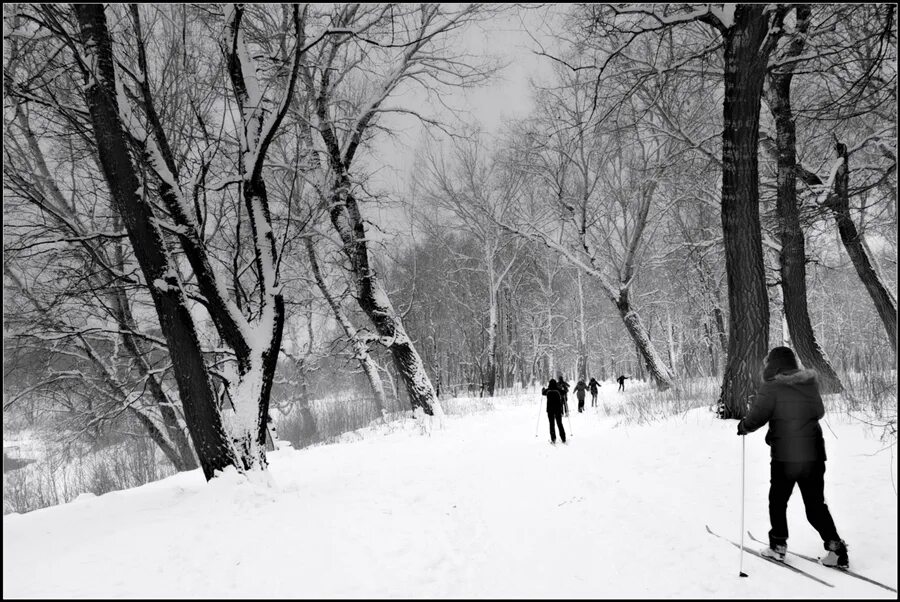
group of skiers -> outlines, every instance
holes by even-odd
[[[824,499],[825,443],[819,421],[824,415],[824,405],[817,385],[817,372],[800,368],[793,352],[789,347],[775,347],[766,356],[761,376],[762,383],[746,416],[738,423],[737,434],[743,436],[769,424],[765,440],[771,448],[771,465],[769,499],[770,530],[768,547],[761,550],[762,556],[784,562],[787,549],[788,531],[786,509],[795,484],[799,486],[809,523],[818,531],[827,554],[819,561],[828,567],[849,568],[847,545],[840,537]],[[555,426],[558,426],[562,442],[567,443],[562,420],[563,412],[568,416],[567,394],[569,385],[560,374],[558,381],[551,379],[541,393],[547,397],[547,412],[550,424],[551,444],[556,444]],[[598,382],[592,377],[587,385],[581,379],[575,388],[579,403],[579,412],[583,412],[585,392],[589,388],[592,395],[592,408],[596,406]],[[620,391],[624,391],[624,375],[617,379]]]
[[[571,385],[565,380],[564,376],[560,374],[557,379],[550,379],[547,387],[542,389],[542,395],[547,396],[547,412],[550,425],[551,443],[556,444],[556,428],[558,425],[561,441],[566,444],[566,436],[562,421],[563,415],[569,416],[568,399],[568,392]],[[591,407],[597,407],[598,390],[601,385],[593,376],[587,384],[583,380],[579,380],[574,389],[578,402],[578,413],[584,412],[586,391],[590,391],[592,398]],[[619,384],[619,391],[624,391],[624,380],[629,377],[622,375],[616,379]]]

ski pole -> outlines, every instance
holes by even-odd
[[[742,564],[743,566],[744,538],[744,513],[745,491],[745,448],[746,436],[742,436],[742,462],[741,479],[742,483],[741,492],[741,533],[740,560],[739,577],[748,577],[748,575],[743,572]]]
[[[569,425],[569,435],[572,436],[574,436],[573,435],[570,418],[567,412],[566,417],[567,421]]]
[[[538,412],[536,427],[535,435],[536,439],[538,437],[538,433],[541,415],[542,405],[543,407],[543,402],[544,401],[540,400],[538,406],[539,411]]]

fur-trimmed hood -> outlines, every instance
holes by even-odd
[[[790,385],[800,385],[813,383],[817,383],[817,372],[812,369],[799,369],[777,374],[770,380],[778,383]]]

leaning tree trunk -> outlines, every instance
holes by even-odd
[[[374,396],[376,405],[383,419],[387,415],[386,400],[382,381],[378,368],[370,354],[366,343],[362,338],[341,307],[339,302],[331,293],[321,273],[316,256],[313,241],[306,237],[305,241],[312,272],[319,289],[351,343],[355,352],[355,356],[368,380]]]
[[[740,418],[744,416],[748,402],[757,392],[759,371],[768,347],[769,309],[762,250],[758,187],[758,144],[760,103],[768,58],[761,50],[768,31],[767,20],[763,13],[764,5],[738,5],[735,10],[734,23],[724,34],[724,74],[722,219],[729,301],[729,330],[727,359],[718,406],[719,418]]]
[[[838,142],[835,147],[841,161],[834,181],[834,194],[830,195],[828,205],[834,216],[841,239],[858,275],[872,299],[882,322],[895,355],[897,351],[897,304],[893,295],[884,284],[874,268],[850,213],[849,202],[849,170],[847,146]]]
[[[351,183],[348,175],[344,172],[338,176],[333,189],[330,216],[333,225],[342,240],[344,252],[350,262],[352,272],[355,278],[356,296],[359,305],[371,321],[383,344],[390,350],[397,370],[405,385],[413,411],[419,407],[426,415],[433,415],[435,406],[439,409],[436,395],[421,358],[405,330],[400,316],[393,307],[370,261],[364,222],[357,202],[350,189]]]
[[[779,253],[780,273],[784,312],[793,347],[806,367],[815,369],[819,375],[820,387],[823,393],[836,393],[843,390],[840,380],[816,340],[809,315],[807,298],[805,240],[801,226],[796,194],[796,151],[795,128],[790,99],[790,90],[793,73],[790,67],[786,73],[770,73],[767,91],[767,98],[776,123],[777,171],[777,192],[776,211],[778,216],[781,248]],[[797,10],[798,31],[806,31],[810,12],[809,5],[798,5]],[[802,51],[804,44],[802,36],[798,36],[788,49],[788,56],[798,56]]]
[[[112,47],[103,5],[75,4],[75,11],[87,52],[91,54],[96,71],[90,75],[84,91],[103,171],[119,213],[123,220],[137,259],[149,288],[167,344],[187,423],[205,478],[212,479],[217,471],[239,463],[229,442],[218,410],[217,401],[203,357],[199,341],[184,293],[172,267],[161,232],[151,208],[143,196],[136,169],[132,162],[126,136],[118,111]]]
[[[641,370],[645,367],[650,376],[659,390],[665,390],[671,387],[673,383],[673,376],[663,360],[650,340],[648,331],[641,321],[640,317],[630,306],[628,288],[623,288],[615,302],[626,328],[634,343],[638,357],[638,369]]]

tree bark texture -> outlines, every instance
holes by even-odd
[[[727,358],[718,405],[719,418],[740,418],[744,416],[748,403],[757,390],[761,365],[768,349],[769,307],[765,278],[759,210],[758,177],[758,147],[760,103],[767,65],[767,53],[762,51],[768,28],[763,5],[737,5],[734,15],[734,24],[724,32],[724,73],[722,219],[729,301],[729,329]]]
[[[766,92],[768,103],[776,122],[777,172],[777,192],[776,211],[778,216],[781,249],[779,253],[780,276],[783,301],[784,315],[794,350],[807,368],[815,369],[819,375],[820,390],[824,393],[836,393],[843,390],[840,380],[816,340],[808,310],[806,275],[806,262],[804,233],[801,226],[796,190],[796,148],[795,125],[791,107],[790,92],[793,70],[789,68],[785,73],[769,73]],[[797,10],[798,32],[806,32],[810,12],[810,5],[798,5]],[[798,56],[804,47],[803,37],[799,34],[788,49],[788,56]]]
[[[217,470],[236,465],[237,459],[230,445],[218,410],[216,397],[203,358],[199,342],[184,294],[176,275],[170,271],[171,264],[162,235],[151,209],[143,197],[136,169],[131,160],[127,140],[118,112],[112,48],[103,5],[78,5],[74,7],[86,49],[93,57],[96,70],[85,91],[98,151],[105,178],[127,230],[134,251],[150,290],[159,318],[160,325],[167,342],[187,424],[205,477],[211,480]]]
[[[646,369],[659,390],[666,390],[672,386],[672,376],[665,363],[650,340],[648,331],[641,320],[639,315],[631,309],[627,288],[620,292],[616,304],[621,317],[635,345],[636,353],[638,357],[638,370]]]

